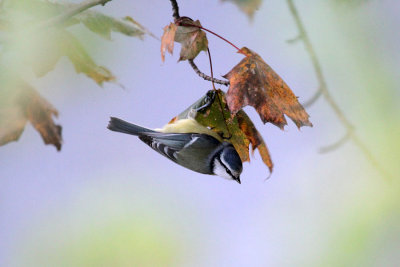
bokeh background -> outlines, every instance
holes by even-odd
[[[296,4],[322,65],[329,89],[359,135],[392,179],[383,178],[351,141],[329,154],[317,153],[320,147],[333,143],[345,134],[345,130],[325,100],[321,99],[307,109],[314,127],[298,130],[292,122],[282,131],[270,124],[263,125],[252,108],[245,108],[268,144],[275,166],[272,176],[267,181],[268,171],[257,154],[251,162],[244,165],[241,185],[221,178],[194,173],[170,162],[133,137],[108,131],[106,125],[111,115],[153,128],[162,126],[210,89],[212,85],[198,78],[186,62],[176,63],[179,56],[178,49],[161,64],[159,41],[149,37],[142,40],[117,34],[112,35],[113,42],[107,42],[81,26],[74,26],[71,30],[85,40],[84,44],[98,63],[111,69],[125,89],[113,84],[105,84],[102,88],[83,75],[77,75],[69,61],[62,59],[54,71],[39,79],[32,74],[29,82],[60,111],[59,123],[63,126],[64,145],[60,153],[51,146],[44,146],[40,136],[31,125],[27,126],[19,141],[0,147],[0,266],[309,266],[400,266],[400,230],[400,97],[399,82],[400,58],[399,49],[400,3],[394,0],[380,1],[342,1],[296,0]],[[298,33],[285,1],[264,0],[251,20],[232,3],[215,0],[180,1],[181,14],[200,20],[204,26],[221,34],[239,46],[247,46],[261,55],[289,85],[303,103],[313,95],[318,86],[311,63],[302,43],[290,44],[286,42]],[[116,0],[95,9],[116,17],[131,16],[160,37],[163,27],[172,21],[170,1],[149,0],[143,1]],[[224,75],[242,58],[230,46],[208,34],[216,75]],[[203,52],[195,61],[203,71],[208,71],[208,59]]]

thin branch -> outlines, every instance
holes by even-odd
[[[363,143],[353,130],[353,126],[333,99],[327,87],[325,78],[323,74],[321,66],[307,33],[296,8],[292,0],[287,0],[291,13],[294,18],[296,24],[299,31],[299,35],[304,42],[305,48],[310,56],[318,81],[320,85],[320,90],[325,99],[331,107],[343,125],[347,130],[349,136],[353,142],[362,152],[365,156],[376,169],[380,172],[382,176],[386,178],[391,179],[391,175],[381,166],[365,143]],[[341,138],[339,146],[341,145],[346,139]],[[336,149],[338,146],[335,146]]]
[[[306,108],[312,105],[319,99],[322,94],[322,90],[320,87],[317,92],[308,100],[302,104],[305,108]]]
[[[97,5],[103,5],[103,6],[108,2],[113,0],[87,0],[71,8],[65,12],[50,19],[36,26],[37,29],[46,29],[50,27],[58,26],[66,21],[70,18],[88,9]]]
[[[322,153],[327,153],[332,151],[335,150],[343,145],[349,140],[351,136],[351,132],[348,131],[343,137],[334,143],[330,145],[320,148],[319,152]]]
[[[391,181],[392,179],[392,175],[389,173],[387,171],[376,159],[375,157],[366,145],[360,139],[357,135],[353,134],[350,136],[354,144],[359,147],[367,159],[381,174],[384,177],[388,180]]]
[[[173,17],[176,21],[177,20],[180,18],[179,11],[179,7],[176,0],[170,0],[171,2],[173,13]]]
[[[329,91],[328,90],[319,60],[311,43],[307,33],[297,11],[297,10],[292,0],[287,0],[291,12],[294,18],[299,31],[299,35],[302,36],[303,42],[312,62],[318,81],[320,85],[320,89],[325,98],[345,127],[351,129],[353,127],[342,111],[333,99]]]
[[[226,81],[214,78],[207,75],[200,71],[196,64],[195,64],[193,59],[189,59],[188,61],[195,73],[205,80],[215,83],[227,86],[229,85],[229,81]],[[179,12],[179,7],[176,0],[170,0],[171,2],[173,12],[173,16],[176,22],[180,17]],[[196,27],[195,25],[191,25],[191,26],[195,26]]]
[[[198,75],[205,80],[209,81],[213,81],[215,83],[227,86],[229,86],[229,81],[222,80],[214,78],[211,77],[203,73],[199,70],[197,66],[194,62],[193,60],[188,60],[189,63],[193,69],[196,73]]]
[[[287,43],[292,44],[297,43],[295,42],[301,41],[302,37],[300,34],[299,35],[291,39],[286,40]]]

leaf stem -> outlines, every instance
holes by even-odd
[[[212,59],[211,57],[210,50],[207,46],[207,50],[209,59],[210,67],[211,79],[212,85],[214,90],[216,90],[214,82],[213,71]]]
[[[212,81],[213,83],[213,87],[215,88],[214,82],[215,83],[227,86],[230,84],[229,81],[226,81],[214,78],[215,77],[211,77],[200,71],[196,64],[195,64],[193,59],[189,59],[188,61],[192,68],[195,72],[197,74],[202,78],[205,80]],[[179,8],[178,4],[176,0],[170,0],[172,7],[173,13],[172,15],[174,18],[176,24],[180,18],[181,18],[179,14]],[[210,60],[211,62],[211,57]]]
[[[194,27],[199,28],[212,34],[216,36],[229,44],[237,50],[237,52],[243,54],[241,51],[241,49],[239,48],[231,42],[225,38],[218,34],[208,29],[201,26],[192,24],[180,23],[178,21],[177,25],[179,26],[188,27]]]
[[[220,98],[220,94],[219,94],[218,90],[216,90],[217,94],[217,96],[220,108],[221,108],[221,114],[223,118],[226,128],[227,131],[229,135],[228,137],[224,137],[222,133],[222,138],[229,140],[232,136],[232,134],[229,129],[227,120],[225,116],[225,109],[223,107],[222,102]],[[222,95],[221,96],[222,98]],[[230,111],[229,112],[230,114]]]
[[[189,59],[188,61],[192,68],[195,72],[197,74],[202,78],[205,80],[212,81],[214,84],[215,83],[227,86],[230,84],[229,81],[225,81],[211,77],[200,71],[196,64],[195,64],[193,59]],[[176,24],[180,17],[179,12],[179,8],[178,4],[176,0],[170,0],[172,7],[174,20]],[[214,89],[215,87],[213,83],[213,85]],[[211,57],[210,60],[211,62]]]
[[[201,26],[200,25],[200,29],[202,29],[218,37],[226,42],[235,48],[238,52],[238,53],[242,53],[240,48],[239,48],[231,42],[225,38],[218,34],[208,29]]]

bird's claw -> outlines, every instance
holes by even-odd
[[[206,95],[204,101],[205,103],[201,106],[195,109],[196,112],[202,111],[207,108],[211,106],[213,103],[215,99],[216,95],[216,91],[214,90],[209,90]]]

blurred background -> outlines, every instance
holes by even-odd
[[[275,166],[271,178],[257,151],[250,164],[245,162],[241,185],[217,177],[198,174],[178,166],[151,150],[137,138],[108,131],[106,127],[111,115],[151,128],[160,127],[211,89],[211,84],[198,77],[186,62],[177,63],[180,45],[176,45],[174,56],[167,55],[165,63],[161,62],[159,41],[146,35],[143,40],[113,33],[110,43],[79,24],[70,28],[97,63],[110,69],[124,87],[108,82],[101,87],[83,74],[76,74],[73,65],[65,57],[60,60],[53,71],[39,79],[32,73],[24,73],[24,78],[60,112],[57,122],[63,126],[63,146],[60,153],[52,146],[45,146],[39,135],[29,123],[19,140],[0,147],[0,266],[400,266],[400,230],[400,101],[399,78],[400,60],[399,47],[400,5],[399,1],[338,1],[296,0],[295,3],[319,58],[331,93],[375,158],[392,177],[389,181],[372,166],[361,151],[350,141],[328,154],[319,154],[319,149],[340,139],[347,132],[323,98],[307,109],[314,127],[305,127],[300,130],[290,121],[283,131],[271,124],[263,125],[253,108],[245,108],[267,143]],[[206,0],[202,1],[180,1],[180,13],[201,21],[202,25],[222,35],[240,47],[246,46],[255,51],[283,78],[303,103],[319,88],[311,62],[302,42],[289,45],[286,41],[297,36],[298,32],[286,1],[264,0],[251,20],[235,5],[229,1]],[[139,1],[115,0],[93,9],[118,18],[129,15],[156,35],[161,37],[163,27],[172,21],[170,1]],[[216,76],[224,75],[242,59],[228,44],[207,34]],[[207,55],[203,51],[195,60],[201,70],[208,73],[209,68]]]

